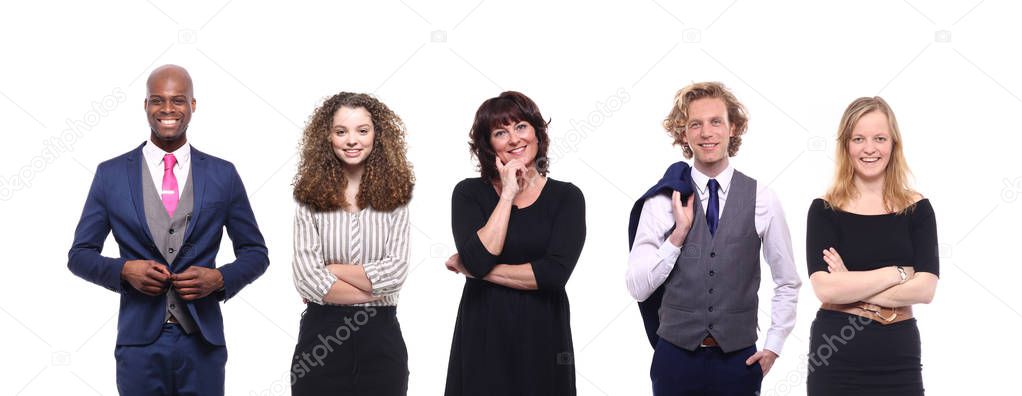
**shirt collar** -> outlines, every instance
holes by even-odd
[[[147,140],[145,145],[143,147],[143,153],[147,162],[151,165],[159,166],[162,162],[164,157],[168,153],[154,144],[151,140]],[[184,144],[172,153],[176,159],[176,165],[179,166],[184,163],[188,163],[191,154],[190,143],[186,142]]]
[[[711,178],[701,172],[693,166],[691,169],[691,177],[696,187],[702,196],[706,196],[707,192],[707,183]],[[712,179],[716,179],[719,184],[722,193],[727,194],[734,172],[733,166],[729,163],[727,167],[715,177]]]

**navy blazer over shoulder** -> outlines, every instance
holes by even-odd
[[[692,186],[690,166],[686,163],[681,160],[668,167],[662,178],[635,202],[630,213],[628,233],[629,251],[633,244],[642,208],[647,199],[660,194],[673,194],[674,190],[682,193],[682,203],[694,190]],[[646,300],[638,303],[645,330],[650,343],[655,347],[658,337],[657,332],[660,322],[658,313],[664,293],[664,285],[660,285]]]

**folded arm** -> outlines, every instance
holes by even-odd
[[[538,290],[538,285],[531,262],[517,265],[502,264],[498,264],[482,279],[489,282],[515,289],[522,290]]]
[[[339,305],[349,305],[366,303],[380,299],[381,297],[372,295],[371,293],[360,289],[344,281],[337,280],[331,285],[326,294],[322,296],[321,301],[325,303]]]
[[[819,300],[824,303],[839,304],[847,304],[865,300],[899,284],[901,279],[896,267],[892,266],[868,271],[851,271],[837,272],[817,271],[810,276],[814,291]]]
[[[915,304],[929,304],[933,300],[937,286],[939,274],[939,259],[935,215],[932,207],[928,200],[919,202],[911,215],[912,224],[911,233],[914,254],[913,263],[914,269],[918,271],[903,284],[889,288],[864,300],[870,303],[888,307],[900,307]]]
[[[926,272],[917,272],[913,277],[902,284],[891,287],[861,301],[886,307],[900,307],[909,306],[915,304],[928,304],[933,301],[938,281],[938,277],[932,273]]]

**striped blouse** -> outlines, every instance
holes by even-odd
[[[294,223],[294,250],[292,263],[296,288],[303,299],[319,304],[327,304],[322,300],[337,279],[326,267],[327,263],[362,265],[372,285],[372,295],[384,297],[358,306],[396,306],[398,298],[398,293],[407,275],[409,251],[409,221],[407,204],[389,212],[380,212],[369,207],[353,213],[338,209],[327,212],[316,212],[298,203]]]

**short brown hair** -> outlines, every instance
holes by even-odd
[[[490,143],[491,131],[504,125],[525,121],[531,124],[535,131],[538,143],[536,158],[534,160],[538,172],[545,176],[548,172],[547,166],[549,162],[546,158],[549,142],[547,131],[549,122],[544,120],[536,103],[525,95],[515,91],[507,91],[502,93],[497,97],[491,98],[483,102],[478,109],[469,136],[470,153],[479,161],[478,168],[484,180],[494,180],[500,177],[495,165],[496,154]]]

